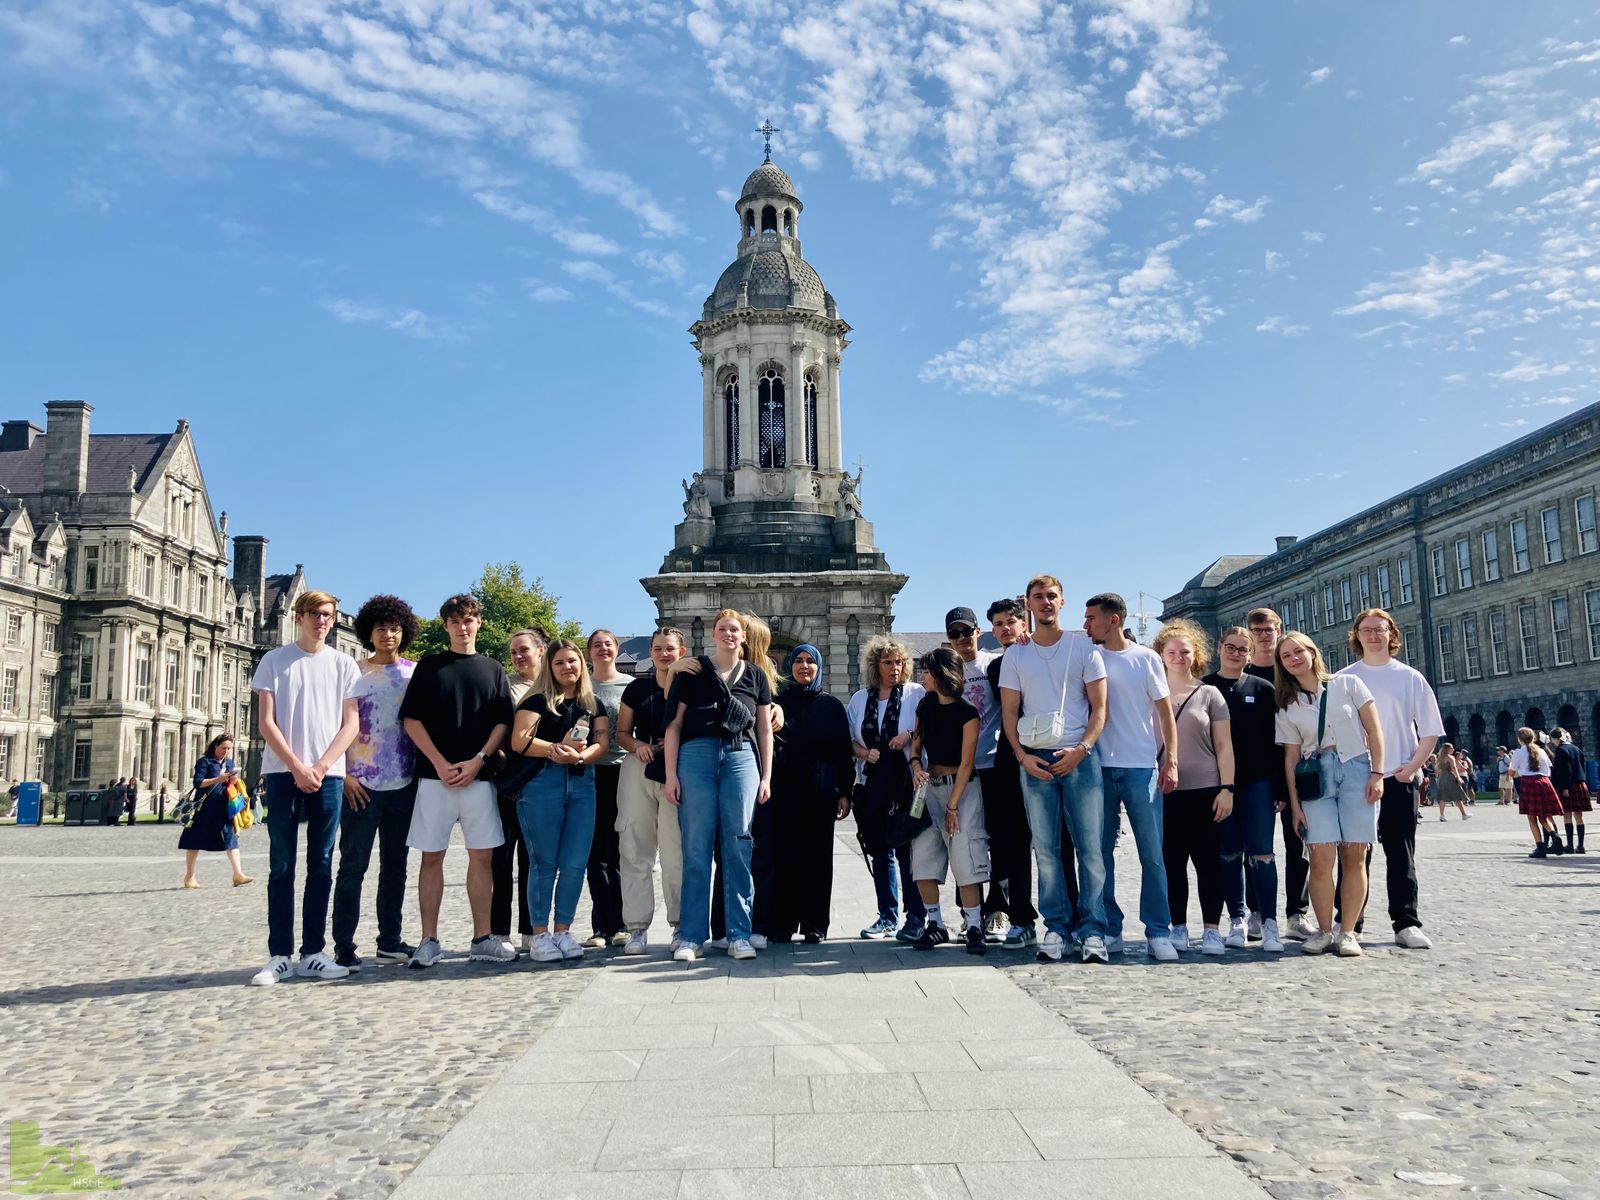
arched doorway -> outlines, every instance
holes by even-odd
[[[1560,707],[1557,717],[1557,725],[1571,733],[1576,737],[1580,731],[1579,726],[1580,718],[1577,708],[1570,704],[1565,704]]]
[[[1508,711],[1502,710],[1496,716],[1496,733],[1497,745],[1509,749],[1514,748],[1514,737],[1515,727],[1513,718]]]
[[[1446,718],[1444,722],[1445,741],[1455,748],[1459,748],[1460,744],[1459,733],[1459,720],[1453,715]]]
[[[1528,710],[1525,717],[1525,726],[1537,732],[1544,731],[1546,728],[1544,715],[1541,708],[1533,707]]]
[[[1485,744],[1486,722],[1480,714],[1473,714],[1469,720],[1470,754],[1475,764],[1482,764],[1487,760],[1489,747]]]

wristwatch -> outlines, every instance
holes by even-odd
[[[480,752],[478,756],[482,762],[487,763],[489,762],[491,757],[489,753],[485,752]]]
[[[1234,785],[1222,784],[1218,788],[1219,792],[1225,790],[1230,792],[1234,792]]]

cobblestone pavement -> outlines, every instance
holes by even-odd
[[[265,960],[265,832],[245,836],[245,867],[259,882],[234,890],[222,856],[201,856],[201,890],[184,892],[174,827],[0,829],[0,1121],[35,1121],[46,1144],[75,1143],[101,1173],[123,1182],[125,1195],[214,1199],[298,1196],[385,1197],[601,968],[594,960],[564,968],[470,964],[464,958],[470,931],[464,889],[465,853],[450,854],[441,928],[450,959],[427,974],[372,966],[346,981],[247,988],[244,983]],[[408,898],[405,937],[416,941],[415,901]],[[368,907],[359,935],[370,950],[373,927]]]
[[[1150,963],[1135,937],[1123,962],[1110,969],[1029,964],[1007,970],[1026,991],[1054,1010],[1204,1136],[1230,1154],[1279,1200],[1457,1195],[1548,1197],[1595,1200],[1600,1187],[1600,842],[1588,855],[1528,861],[1524,820],[1511,809],[1478,804],[1469,822],[1439,823],[1431,809],[1418,829],[1421,913],[1435,949],[1415,952],[1392,945],[1379,852],[1363,959],[1305,958],[1293,942],[1283,957],[1248,951],[1166,965]],[[1118,892],[1126,911],[1136,908],[1138,862],[1125,836],[1118,853]]]

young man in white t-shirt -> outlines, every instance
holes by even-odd
[[[1108,951],[1122,951],[1123,912],[1115,897],[1114,853],[1122,809],[1127,811],[1141,865],[1140,912],[1149,956],[1159,961],[1177,961],[1178,955],[1172,941],[1163,844],[1163,796],[1177,787],[1177,736],[1163,661],[1153,650],[1129,641],[1122,630],[1128,610],[1121,596],[1106,591],[1087,600],[1083,628],[1100,650],[1106,671],[1107,717],[1100,743],[1105,807],[1102,830]]]
[[[253,985],[273,985],[292,974],[315,979],[342,978],[350,973],[325,953],[326,921],[332,878],[331,862],[343,799],[345,752],[359,733],[359,712],[353,693],[361,675],[356,661],[326,644],[336,617],[336,599],[323,591],[307,591],[294,602],[297,641],[266,653],[252,678],[264,747],[262,768],[267,789],[270,868],[268,883],[269,963],[250,980]],[[299,962],[292,965],[289,957],[294,949],[294,892],[299,822],[304,816],[307,834],[307,858]]]
[[[1383,791],[1379,813],[1378,838],[1384,851],[1389,908],[1397,945],[1407,948],[1431,948],[1431,941],[1422,929],[1418,909],[1419,890],[1415,864],[1416,815],[1416,779],[1445,729],[1434,692],[1420,672],[1392,657],[1402,646],[1402,636],[1390,613],[1380,608],[1369,608],[1358,614],[1349,636],[1349,646],[1363,657],[1340,672],[1360,677],[1375,698],[1385,749]]]
[[[1036,624],[1030,643],[1010,646],[1001,660],[1000,691],[1003,731],[1018,761],[1038,875],[1038,909],[1047,929],[1037,951],[1041,961],[1060,961],[1073,937],[1080,941],[1082,961],[1108,962],[1105,940],[1105,866],[1101,850],[1104,803],[1100,758],[1094,747],[1105,725],[1106,695],[1105,668],[1098,650],[1086,637],[1066,633],[1061,627],[1062,588],[1055,576],[1040,575],[1029,581],[1026,602]],[[1067,897],[1062,846],[1062,827],[1067,828],[1077,852],[1079,896],[1075,913]]]

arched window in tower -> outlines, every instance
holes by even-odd
[[[815,468],[818,464],[817,411],[817,387],[815,372],[806,372],[804,379],[804,451],[806,464]]]
[[[730,474],[736,470],[739,464],[740,447],[739,394],[739,377],[735,374],[727,377],[723,389],[725,413],[725,433],[726,457],[725,468]]]
[[[743,225],[743,236],[747,238],[754,236],[756,231],[754,208],[745,210]]]
[[[766,367],[758,378],[759,464],[761,468],[780,468],[786,465],[785,439],[786,435],[785,410],[785,391],[783,377],[775,367]]]
[[[763,234],[770,232],[775,234],[778,229],[778,223],[777,212],[774,206],[768,205],[763,208],[761,216],[761,230]]]
[[[785,209],[784,214],[784,232],[786,236],[793,237],[795,232],[794,213],[792,209]]]

